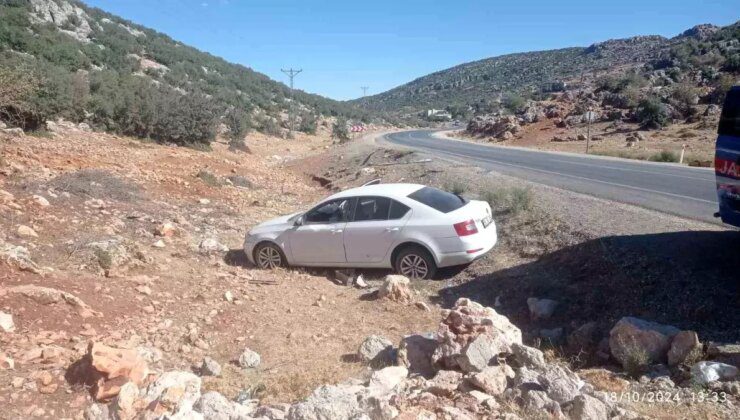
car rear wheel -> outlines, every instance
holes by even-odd
[[[411,279],[432,279],[436,271],[437,267],[431,255],[425,250],[419,247],[411,247],[401,250],[396,257],[394,265],[397,273],[405,276]]]
[[[264,242],[257,246],[254,252],[254,259],[257,266],[263,269],[272,269],[286,267],[287,265],[281,249],[275,244]]]

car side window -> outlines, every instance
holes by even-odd
[[[395,200],[391,200],[390,212],[389,216],[389,220],[395,220],[403,218],[410,210],[409,207]]]
[[[336,223],[346,221],[350,209],[351,199],[340,199],[338,200],[334,200],[323,204],[310,211],[305,218],[305,223],[314,223],[318,224],[325,223]]]
[[[387,220],[388,218],[391,199],[384,197],[359,197],[354,214],[353,222],[363,221]]]

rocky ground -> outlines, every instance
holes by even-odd
[[[628,295],[631,305],[596,303],[617,266],[595,271],[605,260],[582,259],[595,256],[591,242],[605,235],[634,235],[648,231],[692,232],[707,245],[719,229],[615,205],[603,210],[597,200],[533,186],[528,193],[518,181],[445,162],[408,164],[420,157],[406,151],[379,148],[365,140],[332,147],[326,133],[287,141],[255,135],[248,138],[249,154],[217,142],[210,153],[143,142],[64,127],[51,136],[37,137],[1,134],[0,193],[0,389],[1,418],[256,418],[277,419],[414,418],[499,418],[567,416],[577,418],[660,416],[730,418],[738,413],[737,348],[709,342],[739,340],[728,331],[739,323],[731,312],[738,291],[720,292],[721,282],[686,308],[706,316],[688,320],[689,313],[670,311],[671,300],[658,307],[638,301],[648,295]],[[502,239],[497,251],[471,266],[443,272],[440,281],[413,282],[378,271],[362,272],[370,288],[344,286],[332,270],[258,270],[248,264],[240,250],[245,230],[260,221],[303,208],[334,190],[380,176],[387,181],[418,181],[479,195],[479,189],[502,192],[491,195]],[[662,275],[650,257],[622,267],[628,276],[639,271],[654,282]],[[595,212],[608,214],[609,226],[584,223]],[[700,272],[709,280],[730,271],[729,265]],[[632,258],[618,236],[603,245],[625,251],[619,257]],[[690,277],[703,262],[695,258],[685,269]],[[626,222],[638,214],[644,224]],[[574,358],[570,346],[585,352]],[[471,173],[482,180],[471,185]]]

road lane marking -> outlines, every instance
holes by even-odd
[[[484,162],[485,163],[496,163],[521,169],[534,171],[571,178],[600,183],[602,184],[652,193],[665,195],[677,198],[687,199],[700,202],[716,205],[717,202],[689,196],[634,186],[607,181],[598,180],[575,175],[566,174],[554,171],[540,169],[494,160],[490,158],[482,158],[470,156],[433,148],[422,146],[420,147],[429,150],[439,152],[462,158],[470,159]]]
[[[689,179],[698,181],[715,183],[714,178],[710,179],[705,179],[682,175],[672,174],[656,171],[649,171],[634,169],[621,168],[612,166],[602,165],[598,165],[587,163],[573,162],[564,160],[556,159],[551,159],[551,161],[577,165],[587,166],[591,167],[611,169],[629,172],[644,173],[655,175],[669,176]],[[713,176],[713,172],[711,175]]]

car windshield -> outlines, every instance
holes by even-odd
[[[407,196],[408,197],[443,213],[447,213],[459,209],[467,204],[467,200],[460,196],[431,187],[424,187]]]

